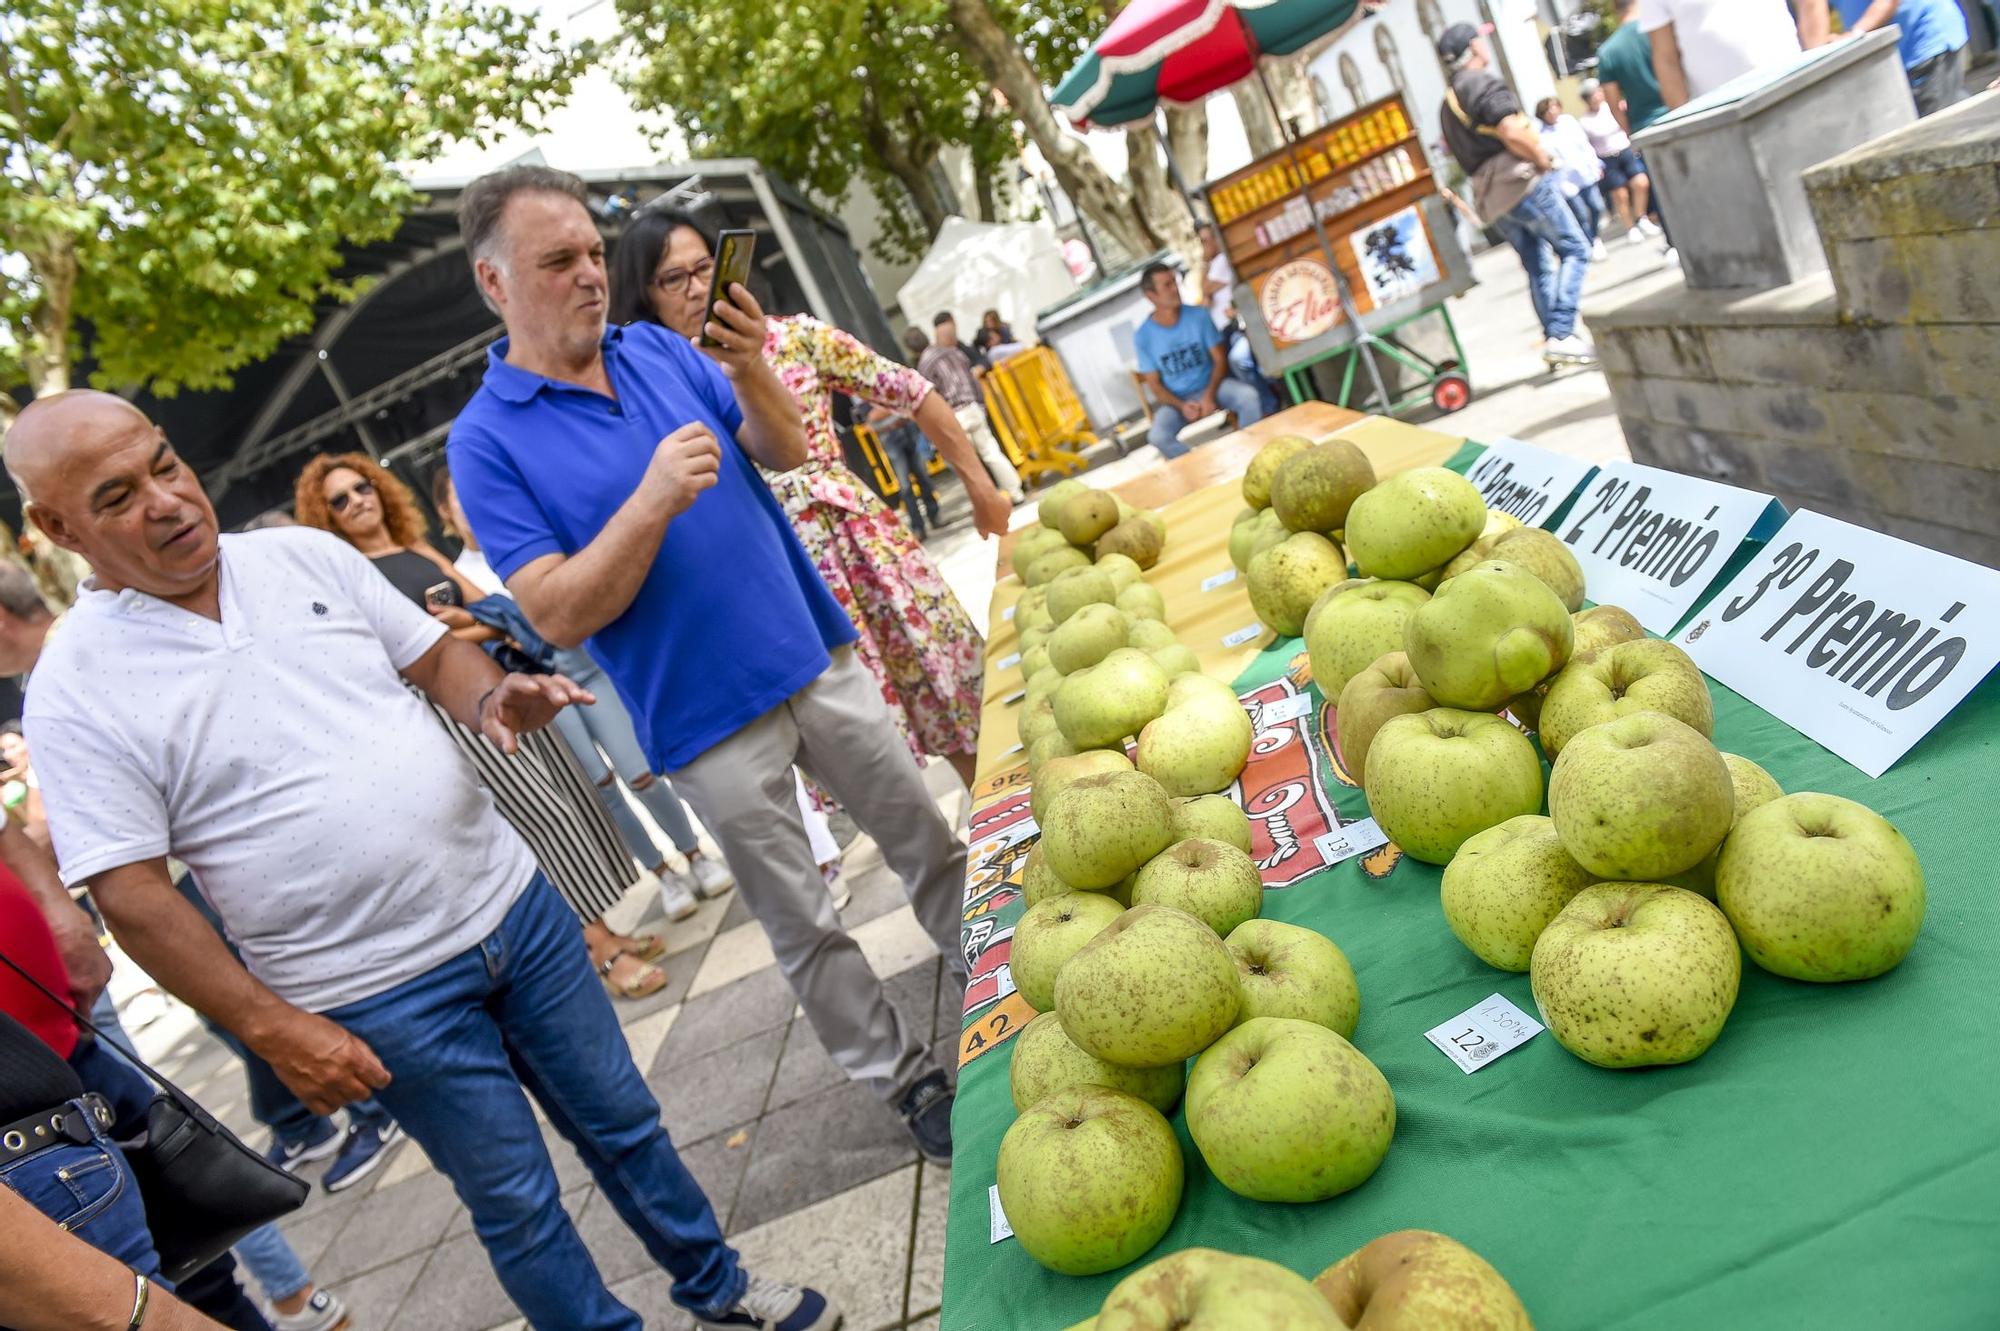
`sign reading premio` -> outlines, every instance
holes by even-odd
[[[1276,343],[1297,343],[1315,337],[1334,327],[1343,316],[1335,276],[1321,259],[1303,258],[1280,266],[1263,279],[1258,302],[1267,329]]]
[[[1677,640],[1705,671],[1870,775],[1880,776],[1951,711],[2000,659],[2000,573],[1809,511],[1799,511]]]
[[[1597,470],[1592,463],[1546,450],[1517,439],[1503,438],[1487,448],[1465,473],[1479,490],[1488,508],[1505,512],[1530,527],[1548,527],[1569,497]]]
[[[1661,634],[1671,632],[1748,537],[1764,538],[1783,521],[1783,507],[1768,496],[1699,478],[1627,462],[1607,464],[1578,497],[1557,532],[1583,567],[1590,600],[1626,607],[1646,628]]]

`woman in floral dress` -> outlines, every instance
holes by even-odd
[[[970,786],[980,721],[983,641],[912,531],[845,463],[830,411],[836,391],[911,416],[964,483],[980,533],[995,536],[1005,531],[1011,506],[995,487],[949,407],[918,372],[879,355],[846,333],[805,314],[769,318],[765,354],[801,406],[808,437],[808,460],[792,472],[763,472],[817,568],[860,632],[856,652],[879,681],[884,699],[915,754],[943,756]],[[685,215],[659,209],[640,214],[619,241],[611,273],[611,322],[650,321],[693,338],[703,322],[714,247],[702,229]]]

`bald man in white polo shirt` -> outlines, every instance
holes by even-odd
[[[746,1274],[666,1134],[569,913],[450,740],[407,682],[503,748],[588,695],[560,676],[505,675],[480,649],[453,639],[342,540],[301,528],[222,537],[198,480],[144,414],[110,394],[77,392],[32,402],[6,436],[6,461],[33,521],[58,545],[83,555],[96,572],[41,656],[25,717],[65,885],[88,884],[124,948],[166,988],[238,1035],[316,1113],[374,1094],[453,1182],[506,1290],[536,1329],[641,1331],[642,1318],[610,1295],[565,1212],[528,1092],[578,1150],[608,1200],[674,1280],[671,1297],[704,1327],[826,1331],[840,1317],[821,1295]],[[184,860],[244,956],[242,965],[169,881],[166,855]]]

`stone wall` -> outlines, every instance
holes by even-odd
[[[1805,181],[1832,271],[1762,292],[1691,291],[1670,272],[1622,294],[1619,305],[1585,309],[1634,459],[1773,493],[1791,506],[1813,509],[2000,567],[2000,94],[1988,94],[1810,169]]]

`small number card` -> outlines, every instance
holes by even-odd
[[[1503,996],[1495,993],[1486,1000],[1426,1032],[1426,1038],[1469,1075],[1540,1033],[1544,1027]]]

